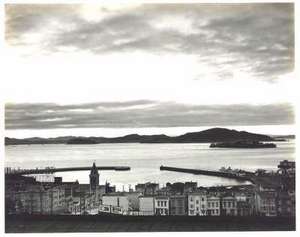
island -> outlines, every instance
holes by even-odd
[[[226,142],[212,143],[210,144],[210,148],[276,148],[276,144],[272,143],[265,143],[257,141],[238,141],[234,142]]]

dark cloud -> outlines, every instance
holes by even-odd
[[[292,3],[277,3],[251,4],[147,4],[123,10],[113,11],[103,8],[99,14],[112,13],[103,18],[96,21],[90,21],[81,17],[79,10],[83,5],[7,5],[6,10],[7,19],[6,26],[6,38],[9,43],[17,45],[40,47],[40,51],[53,52],[60,51],[67,47],[72,47],[80,51],[89,51],[95,54],[101,54],[126,51],[126,52],[139,51],[162,54],[169,53],[195,55],[199,58],[199,68],[203,61],[215,67],[217,75],[221,78],[229,78],[233,69],[239,69],[262,79],[271,80],[282,74],[293,71],[294,65],[294,7]],[[59,22],[60,26],[51,30],[45,37],[42,44],[28,43],[23,35],[33,32],[37,33],[48,28],[53,20]],[[185,25],[158,27],[157,24],[171,22],[175,20],[190,22],[191,29],[187,30]],[[225,60],[219,63],[216,58]]]
[[[270,124],[274,125],[281,124],[290,124],[294,122],[294,114],[292,106],[288,104],[250,105],[243,104],[237,105],[189,105],[170,102],[160,102],[144,100],[139,101],[117,102],[94,103],[73,105],[61,105],[49,103],[31,104],[7,104],[5,108],[5,125],[6,129],[43,129],[66,128],[128,128],[151,127],[201,126],[238,125],[263,125]]]

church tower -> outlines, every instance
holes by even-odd
[[[98,170],[95,164],[95,162],[94,162],[92,167],[91,170],[89,177],[90,177],[90,191],[92,192],[96,192],[99,185],[99,175]]]

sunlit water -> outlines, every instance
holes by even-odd
[[[205,186],[218,185],[230,185],[239,184],[240,182],[233,180],[221,178],[165,171],[159,171],[160,165],[188,168],[194,168],[216,170],[224,166],[252,171],[258,168],[269,169],[276,169],[279,162],[284,159],[291,160],[295,160],[295,145],[293,140],[286,142],[281,142],[277,143],[277,148],[273,149],[211,149],[208,144],[140,144],[136,143],[126,144],[69,145],[60,144],[46,145],[27,145],[5,146],[5,166],[10,167],[31,168],[53,166],[58,168],[63,167],[91,166],[94,161],[99,166],[131,166],[131,171],[101,171],[100,176],[100,183],[103,184],[107,181],[114,185],[119,189],[125,188],[127,190],[129,186],[148,181],[157,182],[162,186],[167,182],[174,182],[197,181],[199,185]],[[89,183],[89,171],[79,171],[73,172],[56,173],[56,176],[62,176],[64,181],[73,181],[77,180],[81,183]]]

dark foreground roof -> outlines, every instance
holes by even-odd
[[[137,232],[180,231],[290,231],[295,230],[295,218],[286,218],[254,217],[250,218],[238,217],[227,217],[173,216],[86,216],[45,216],[21,217],[12,216],[6,217],[5,224],[5,233],[27,233],[82,232]]]

